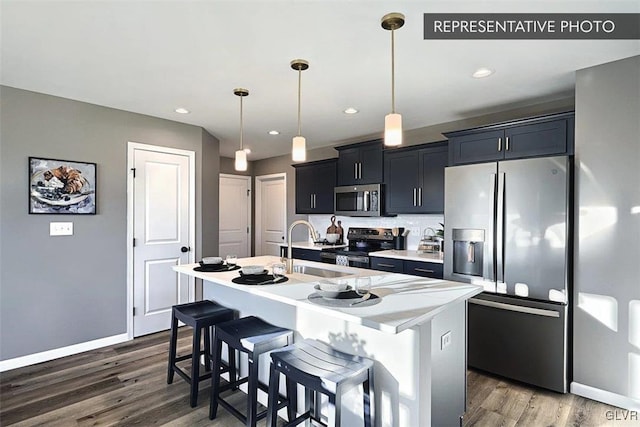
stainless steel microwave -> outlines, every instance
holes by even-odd
[[[334,195],[335,207],[335,215],[369,217],[381,216],[382,212],[382,184],[370,184],[368,185],[356,185],[335,187]]]

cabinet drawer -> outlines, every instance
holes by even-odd
[[[293,259],[297,259],[320,262],[321,261],[320,254],[319,250],[306,249],[298,248],[292,248]]]
[[[414,261],[404,261],[404,273],[407,274],[425,277],[443,279],[443,264],[437,263]]]
[[[375,270],[388,271],[388,272],[401,273],[403,272],[403,261],[399,259],[383,258],[371,257],[371,268]]]

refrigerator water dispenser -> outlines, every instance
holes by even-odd
[[[485,230],[479,229],[456,229],[452,229],[453,251],[453,273],[474,276],[483,276],[483,253],[485,237]]]

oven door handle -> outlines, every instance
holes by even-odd
[[[322,259],[331,260],[335,261],[337,256],[335,253],[325,252],[320,251],[320,258]]]

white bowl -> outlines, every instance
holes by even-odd
[[[245,266],[241,268],[241,270],[242,274],[247,275],[251,275],[262,274],[265,270],[264,266],[258,265],[251,265],[249,266]]]
[[[201,262],[199,262],[203,265],[210,264],[221,264],[223,261],[221,257],[203,257]]]
[[[321,281],[323,282],[319,282],[319,288],[324,291],[331,292],[343,292],[347,290],[348,288],[348,284],[346,281],[334,282],[329,282]]]
[[[327,234],[326,235],[326,240],[330,243],[335,243],[339,240],[340,234],[329,233]]]
[[[329,298],[337,298],[341,296],[344,292],[348,292],[352,289],[350,285],[345,285],[345,288],[339,291],[330,290],[326,290],[322,288],[322,284],[315,284],[314,288],[322,297]]]

